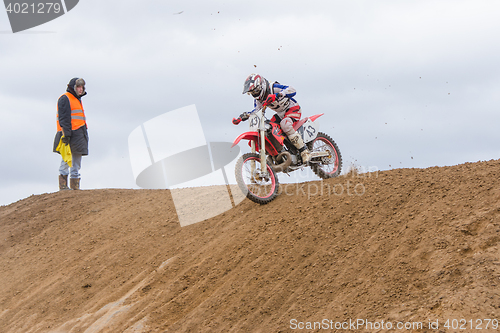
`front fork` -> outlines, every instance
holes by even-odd
[[[251,143],[251,152],[255,154],[256,152],[255,141],[252,140]],[[255,173],[255,162],[253,159],[251,162],[251,174],[254,175]]]
[[[265,145],[266,144],[265,137],[265,130],[263,129],[260,130],[261,144],[260,150],[261,168],[262,176],[267,176],[266,158],[266,154]],[[264,127],[262,124],[265,122],[261,121],[261,126]]]
[[[262,108],[262,114],[259,122],[260,144],[259,151],[260,149],[260,157],[261,169],[259,177],[261,178],[266,178],[269,176],[267,171],[266,160],[266,151],[265,147],[266,143],[265,138],[265,119],[264,114],[266,107]],[[251,141],[251,152],[256,154],[256,146],[255,141]],[[251,161],[251,169],[253,176],[255,173],[255,167],[256,169],[255,161]]]
[[[260,131],[260,143],[261,141],[260,150],[260,157],[261,169],[259,177],[262,178],[267,178],[266,154],[265,149],[265,133],[264,131]],[[251,161],[251,170],[253,176],[255,173],[256,168],[255,161]],[[256,146],[255,141],[251,141],[251,151],[252,153],[256,153]]]

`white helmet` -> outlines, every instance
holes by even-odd
[[[257,99],[262,100],[266,99],[269,92],[269,82],[264,78],[258,74],[251,74],[245,79],[243,94],[247,93]]]

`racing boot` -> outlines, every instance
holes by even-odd
[[[59,175],[59,190],[69,190],[68,183],[68,175]]]
[[[70,188],[73,190],[80,190],[80,178],[70,178]]]
[[[288,137],[292,143],[298,150],[301,154],[302,160],[304,164],[308,163],[311,159],[311,155],[309,151],[305,145],[300,135],[296,132],[292,134],[288,136]]]

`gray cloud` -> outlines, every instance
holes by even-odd
[[[24,33],[11,34],[6,14],[0,13],[0,143],[2,162],[0,168],[0,204],[7,204],[32,194],[57,191],[58,155],[51,153],[55,127],[56,102],[71,77],[80,76],[86,78],[89,95],[82,100],[87,113],[90,137],[90,155],[83,159],[82,188],[122,187],[136,189],[128,157],[127,138],[133,129],[148,120],[169,111],[192,104],[196,104],[208,141],[232,141],[247,125],[233,126],[230,120],[253,107],[251,97],[241,94],[243,79],[252,72],[258,72],[270,79],[294,86],[305,116],[325,112],[320,119],[322,129],[337,141],[345,159],[366,167],[376,166],[381,169],[455,164],[499,157],[498,111],[500,74],[496,64],[500,51],[494,32],[499,30],[498,14],[500,7],[496,2],[444,1],[422,1],[410,3],[397,1],[289,1],[280,7],[264,1],[251,2],[195,1],[107,2],[86,0],[62,17]]]

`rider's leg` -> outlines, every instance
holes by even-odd
[[[285,116],[280,123],[282,129],[288,137],[294,146],[298,149],[301,154],[302,159],[303,163],[307,163],[311,159],[311,155],[309,151],[305,145],[301,136],[294,130],[293,125],[293,119],[286,115]],[[300,113],[299,118],[300,120]]]

